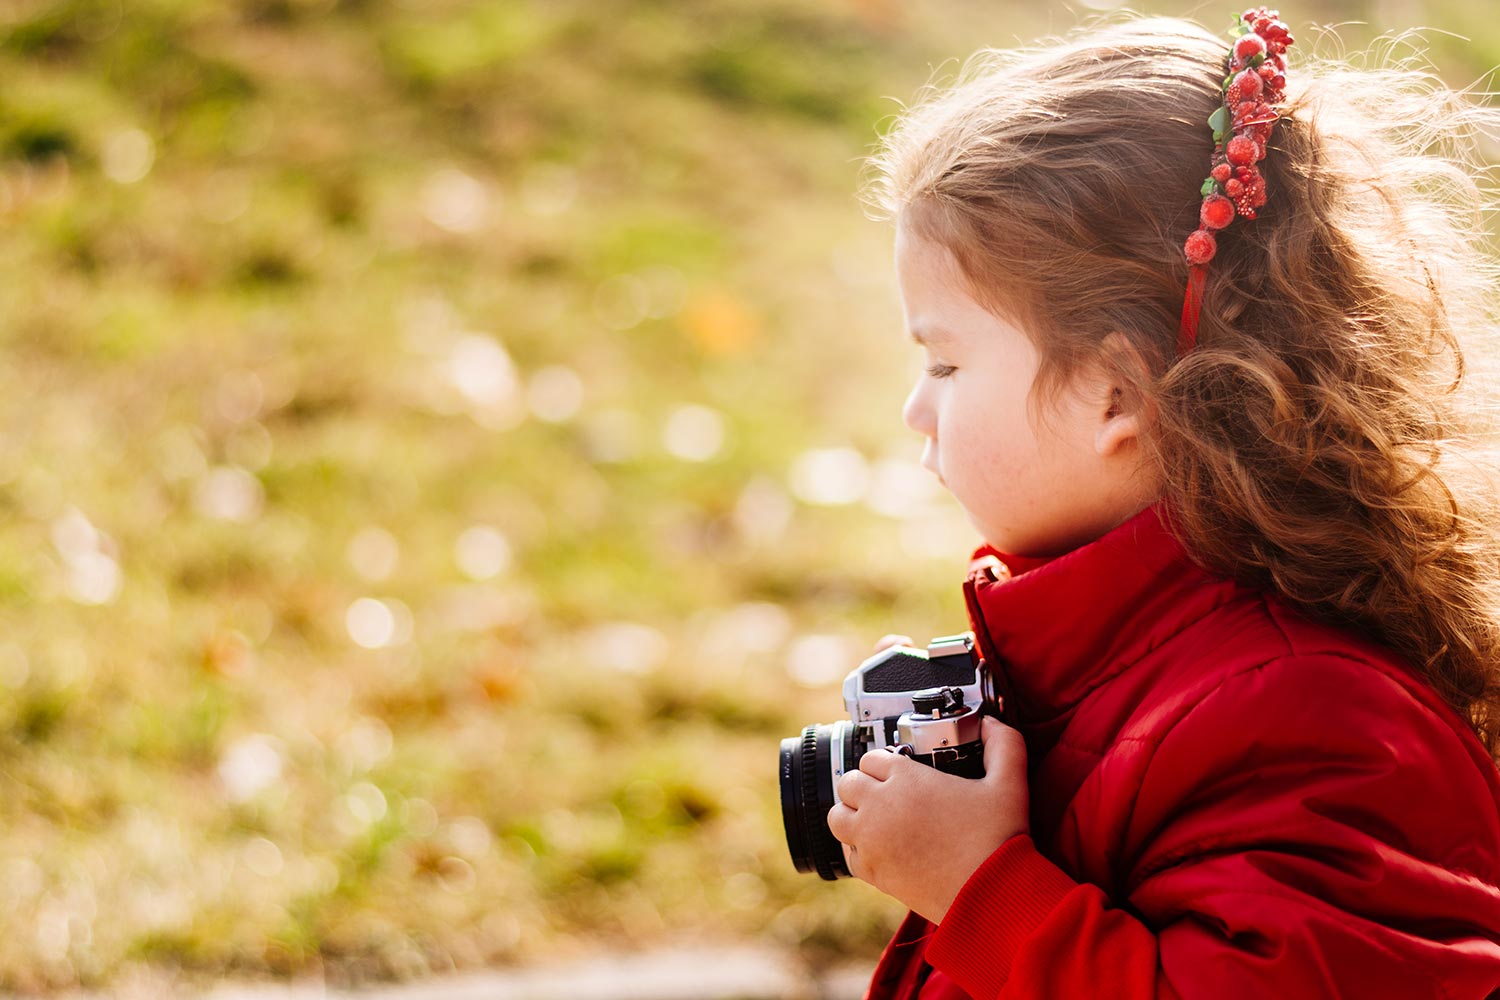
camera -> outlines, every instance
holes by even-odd
[[[805,727],[800,736],[783,739],[780,748],[780,790],[785,833],[794,866],[801,873],[815,872],[826,881],[850,876],[840,843],[828,829],[827,814],[838,801],[836,782],[848,770],[856,770],[864,753],[891,749],[944,772],[971,778],[983,777],[983,749],[980,737],[980,715],[997,714],[990,676],[977,653],[972,632],[932,639],[925,651],[909,646],[890,647],[862,662],[843,682],[843,696],[850,720]]]

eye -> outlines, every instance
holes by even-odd
[[[947,378],[956,370],[955,366],[947,365],[936,363],[926,367],[925,371],[930,376],[938,379]]]

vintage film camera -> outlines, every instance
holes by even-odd
[[[800,737],[783,739],[780,750],[780,789],[785,832],[793,863],[799,872],[815,872],[826,881],[850,876],[841,846],[828,829],[827,814],[838,801],[836,782],[845,771],[856,769],[863,754],[877,750],[897,750],[941,771],[972,778],[983,777],[983,751],[980,735],[981,714],[998,714],[988,669],[984,669],[971,632],[932,639],[925,651],[908,646],[891,647],[867,659],[844,679],[843,696],[850,720],[805,727]]]

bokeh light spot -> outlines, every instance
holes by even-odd
[[[465,172],[450,167],[434,171],[423,184],[420,197],[423,212],[427,219],[442,229],[454,233],[472,233],[484,225],[489,214],[491,198],[485,185]]]
[[[565,366],[551,366],[536,371],[529,381],[527,393],[530,410],[537,418],[550,423],[562,423],[574,417],[582,406],[584,393],[582,380],[574,370]]]
[[[409,610],[401,602],[389,599],[383,600],[370,597],[356,599],[349,607],[345,616],[346,629],[351,639],[359,646],[369,649],[378,649],[401,644],[410,639],[411,630],[411,618]]]
[[[345,551],[346,560],[357,575],[369,582],[380,582],[390,578],[397,568],[400,555],[400,547],[396,538],[388,531],[378,526],[370,525],[361,529],[350,539]]]
[[[870,484],[870,472],[868,464],[860,453],[850,447],[808,450],[796,458],[790,473],[790,489],[798,498],[809,504],[832,506],[852,504],[865,496]]]
[[[482,581],[491,579],[506,571],[511,566],[512,552],[508,539],[496,528],[485,525],[476,525],[465,530],[456,541],[454,555],[460,570],[472,580]]]
[[[724,444],[725,436],[724,420],[718,412],[708,407],[697,405],[687,405],[678,408],[671,413],[664,426],[662,438],[666,450],[676,457],[686,461],[706,462],[718,455]]]
[[[788,676],[799,685],[811,688],[821,687],[840,680],[860,662],[855,645],[846,637],[830,634],[810,634],[798,638],[790,647],[785,664]]]
[[[106,137],[102,148],[101,166],[106,176],[119,184],[132,184],[141,180],[151,171],[155,158],[155,146],[150,136],[140,129],[130,128],[113,132]]]
[[[282,756],[270,738],[263,735],[256,735],[241,739],[230,745],[221,757],[217,769],[218,776],[231,800],[237,802],[247,801],[280,778],[282,771]]]
[[[212,519],[238,523],[247,523],[256,519],[261,512],[264,500],[264,490],[258,478],[244,469],[231,466],[221,466],[209,470],[199,481],[194,494],[194,505],[201,514]]]

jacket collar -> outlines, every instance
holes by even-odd
[[[1005,702],[1005,719],[1013,725],[1033,725],[1053,719],[1074,707],[1087,693],[1216,608],[1250,591],[1195,564],[1171,530],[1165,504],[1160,500],[1092,542],[1050,560],[1006,555],[986,546],[978,549],[965,587],[971,625]]]

